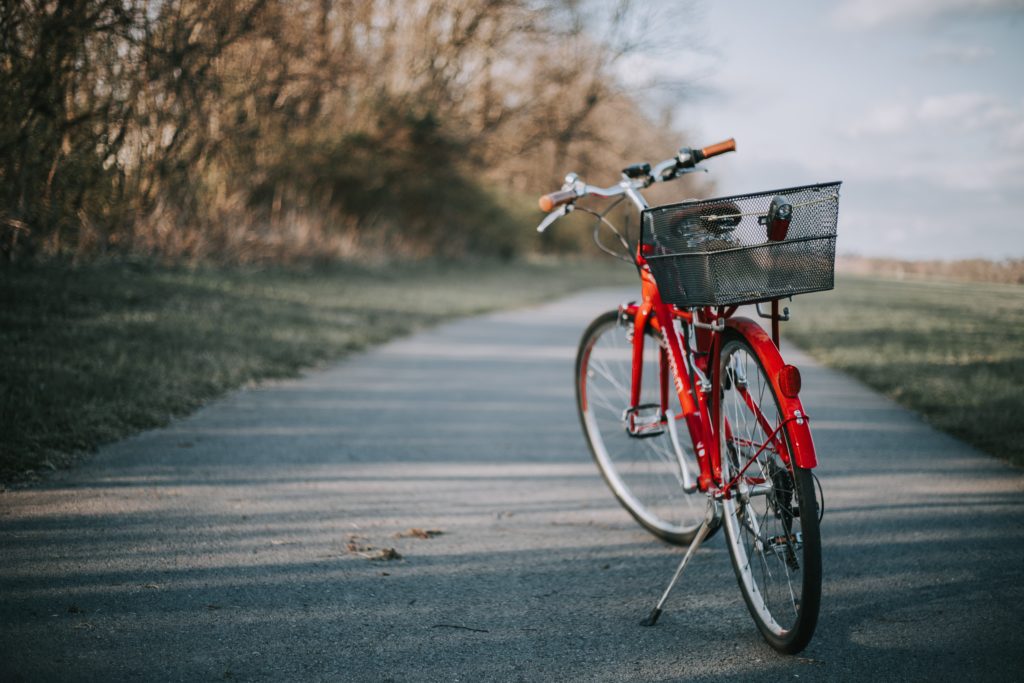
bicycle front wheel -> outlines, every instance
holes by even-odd
[[[728,498],[723,501],[724,523],[732,564],[748,608],[764,638],[777,650],[796,654],[809,643],[817,623],[821,585],[821,555],[818,509],[811,471],[796,466],[779,407],[780,403],[753,347],[742,337],[729,336],[723,345],[721,356],[721,409],[718,415],[724,481],[739,477]]]
[[[642,526],[659,538],[678,545],[690,544],[705,517],[705,495],[684,489],[684,465],[694,481],[698,475],[698,466],[685,425],[679,435],[683,463],[678,457],[671,438],[669,419],[662,410],[665,381],[670,394],[672,389],[671,371],[657,336],[651,331],[645,333],[639,407],[631,405],[633,317],[611,310],[597,318],[584,333],[577,356],[576,369],[577,404],[582,425],[595,461],[603,477],[617,499]]]

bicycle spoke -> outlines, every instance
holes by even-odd
[[[808,552],[818,553],[816,520],[804,520],[802,501],[813,481],[806,471],[798,482],[795,464],[790,460],[787,435],[775,391],[760,363],[745,342],[732,341],[723,347],[722,367],[725,375],[720,413],[724,469],[733,483],[732,498],[725,502],[726,529],[735,571],[751,613],[769,642],[785,651],[802,648],[813,631],[816,615],[820,577],[817,563],[813,564],[815,575],[808,586]],[[814,548],[809,550],[807,544],[808,522],[812,523]],[[803,611],[808,602],[814,614],[805,621]]]
[[[587,397],[589,401],[593,401],[595,396],[600,400],[596,402],[599,406],[608,410],[614,414],[618,414],[620,423],[622,413],[628,405],[618,407],[613,403],[613,399],[606,394],[602,389],[593,384],[589,389]]]
[[[621,384],[615,376],[608,369],[606,365],[594,365],[593,362],[589,368],[596,372],[612,385],[612,387],[623,395],[629,397],[629,391],[628,387]]]
[[[577,361],[577,385],[579,393],[581,417],[592,453],[606,481],[620,502],[646,528],[662,538],[677,543],[689,542],[703,521],[704,505],[697,506],[684,488],[679,459],[667,425],[663,423],[666,406],[662,405],[660,383],[662,358],[658,338],[648,331],[641,339],[644,345],[641,378],[636,405],[633,400],[633,344],[627,337],[631,324],[622,325],[619,313],[608,313],[594,323],[584,336]],[[695,472],[699,468],[689,444],[681,444],[687,468]],[[630,434],[627,430],[627,417],[635,420],[638,433]]]

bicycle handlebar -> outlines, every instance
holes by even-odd
[[[681,174],[690,172],[696,164],[708,158],[736,150],[736,143],[734,137],[699,149],[681,148],[676,156],[660,163],[651,172],[648,164],[644,175],[624,174],[622,184],[608,188],[599,188],[584,184],[574,173],[567,176],[566,183],[561,190],[544,195],[539,198],[538,205],[543,212],[551,212],[558,207],[570,203],[579,198],[591,194],[606,197],[620,195],[629,189],[634,190],[646,187],[653,183],[673,180]],[[635,165],[628,170],[637,168],[641,165]]]
[[[577,192],[573,189],[554,192],[540,197],[538,204],[540,209],[545,212],[549,212],[558,206],[570,202],[578,197]]]
[[[715,156],[736,150],[736,143],[734,138],[730,138],[724,141],[710,145],[699,150],[694,150],[695,161],[700,161]]]

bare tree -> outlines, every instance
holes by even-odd
[[[654,123],[621,79],[619,64],[638,49],[645,34],[647,10],[629,2],[498,0],[222,0],[212,3],[196,0],[2,0],[0,17],[0,246],[6,255],[89,255],[106,250],[133,251],[166,257],[247,259],[370,251],[410,255],[473,251],[514,252],[525,234],[504,197],[545,192],[566,167],[613,168],[624,158],[653,156],[666,148],[666,131]]]

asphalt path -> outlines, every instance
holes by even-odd
[[[682,553],[643,532],[613,500],[591,462],[575,415],[571,380],[576,342],[589,319],[625,298],[621,291],[594,291],[541,307],[460,320],[378,348],[302,378],[240,391],[164,428],[107,447],[83,465],[33,487],[0,493],[0,680],[668,681],[703,680],[1022,680],[1024,670],[1024,474],[933,430],[919,418],[845,377],[787,350],[804,371],[804,404],[812,418],[825,494],[823,605],[816,637],[800,656],[779,656],[761,640],[743,604],[721,534],[699,551],[656,628],[640,627]]]

